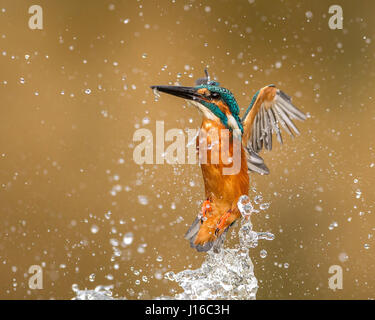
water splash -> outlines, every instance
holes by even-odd
[[[246,250],[230,249],[225,248],[218,253],[209,252],[206,259],[200,268],[195,270],[185,270],[176,274],[170,272],[165,275],[165,278],[178,283],[184,291],[171,298],[178,299],[200,299],[204,300],[215,299],[255,299],[258,286],[257,280],[254,275],[253,270],[253,265]]]
[[[166,273],[164,277],[169,280],[177,282],[183,291],[173,296],[162,296],[155,299],[211,300],[216,299],[249,300],[255,300],[258,287],[258,281],[254,274],[254,267],[249,254],[250,249],[257,247],[259,240],[273,240],[275,236],[271,233],[253,231],[253,227],[250,218],[252,214],[261,212],[255,209],[248,196],[244,195],[240,197],[237,205],[242,215],[241,227],[238,232],[239,242],[234,248],[221,248],[218,253],[211,251],[208,252],[205,260],[199,269],[191,270],[184,270],[176,274],[173,272]],[[113,286],[98,286],[93,290],[79,290],[77,284],[71,287],[75,294],[74,300],[109,300],[113,299],[112,292]],[[261,206],[262,198],[258,196],[253,200],[256,205]],[[267,254],[265,250],[261,250],[261,257],[265,258]]]
[[[105,286],[100,285],[98,286],[93,290],[81,290],[79,289],[77,284],[72,284],[72,289],[76,296],[71,300],[115,300],[112,296],[112,290],[114,286],[113,285]]]
[[[160,96],[160,94],[158,90],[156,89],[158,88],[154,88],[153,91],[154,97],[154,101],[157,102],[159,100]]]
[[[249,255],[249,249],[258,246],[258,240],[274,240],[274,235],[267,232],[257,232],[253,231],[250,218],[251,214],[259,212],[253,206],[248,196],[242,195],[237,204],[243,218],[241,223],[241,227],[238,233],[240,242],[235,248],[222,248],[218,253],[208,252],[206,258],[201,267],[195,270],[185,270],[178,273],[169,272],[164,275],[166,279],[177,282],[184,291],[177,294],[173,297],[162,297],[159,299],[187,299],[191,300],[198,299],[206,300],[217,299],[230,299],[251,300],[256,299],[256,295],[258,287],[258,282],[254,274],[254,269],[253,264]]]

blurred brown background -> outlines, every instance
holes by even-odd
[[[180,291],[178,286],[160,277],[165,272],[199,267],[205,258],[191,249],[182,236],[199,210],[203,187],[199,166],[136,165],[132,159],[134,130],[144,127],[154,130],[156,120],[165,120],[165,128],[197,128],[202,118],[194,108],[186,108],[183,101],[164,95],[156,102],[149,85],[178,83],[190,85],[203,74],[204,67],[235,95],[243,111],[248,105],[253,94],[264,85],[274,83],[293,97],[295,104],[312,116],[304,123],[297,123],[303,135],[293,140],[287,138],[283,147],[276,146],[271,153],[262,153],[271,171],[269,176],[252,175],[252,184],[263,197],[272,206],[252,218],[255,231],[272,231],[276,237],[273,242],[262,241],[251,253],[260,287],[256,296],[260,299],[374,299],[374,192],[375,174],[374,47],[375,1],[312,1],[252,0],[172,1],[58,0],[18,1],[4,0],[0,6],[0,211],[0,299],[67,299],[73,297],[72,285],[77,284],[80,289],[112,284],[116,295],[130,299],[151,298]],[[28,289],[28,267],[35,264],[44,266],[44,290]],[[344,271],[343,289],[334,292],[328,288],[328,267],[340,264]],[[341,4],[344,15],[344,30],[330,30],[328,9],[331,4]],[[30,30],[28,8],[34,4],[43,6],[44,30]],[[123,236],[133,233],[133,242],[128,245],[122,244]],[[259,256],[263,248],[269,253],[264,259]]]

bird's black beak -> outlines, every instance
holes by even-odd
[[[152,89],[155,90],[173,95],[179,97],[190,100],[200,101],[201,95],[197,93],[197,89],[193,87],[173,86],[151,86]]]

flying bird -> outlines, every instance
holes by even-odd
[[[218,250],[224,241],[228,229],[242,216],[237,206],[238,201],[241,195],[247,195],[249,190],[249,173],[254,172],[264,175],[270,172],[259,153],[263,149],[272,150],[273,134],[281,145],[283,142],[282,129],[292,136],[301,134],[292,120],[306,120],[306,115],[293,105],[290,97],[274,85],[267,85],[256,92],[242,118],[239,114],[240,109],[234,96],[228,89],[221,87],[219,83],[210,79],[207,70],[205,70],[205,77],[197,80],[195,87],[152,85],[152,89],[186,99],[194,104],[203,115],[203,119],[200,131],[205,132],[206,144],[202,144],[201,136],[197,136],[196,145],[198,152],[206,152],[206,161],[200,161],[205,189],[205,196],[200,212],[187,232],[185,238],[190,241],[190,245],[198,251]],[[235,150],[238,150],[239,169],[231,174],[224,174],[225,169],[229,169],[234,166]],[[227,133],[227,141],[221,133],[224,129]],[[227,152],[223,152],[226,146]]]

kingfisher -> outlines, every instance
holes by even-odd
[[[272,150],[273,134],[279,143],[283,144],[283,137],[281,128],[292,137],[300,133],[293,120],[305,120],[307,116],[293,104],[289,96],[272,84],[265,86],[256,92],[241,119],[240,114],[240,109],[232,92],[222,86],[216,81],[210,79],[207,69],[205,69],[205,77],[198,79],[193,87],[162,85],[150,86],[153,90],[173,95],[189,101],[202,113],[203,117],[200,132],[205,132],[206,144],[202,144],[201,136],[197,136],[196,141],[197,152],[205,151],[206,157],[204,162],[199,159],[205,188],[205,196],[199,213],[185,235],[186,239],[190,241],[190,245],[198,251],[203,252],[211,250],[218,251],[224,242],[227,231],[242,215],[237,205],[241,195],[248,195],[249,189],[249,173],[253,172],[263,175],[269,174],[269,170],[260,154],[261,149]],[[225,169],[233,167],[235,153],[237,149],[239,168],[230,174],[224,174]],[[223,153],[225,141],[227,152]],[[222,131],[226,131],[227,136],[221,134]]]

